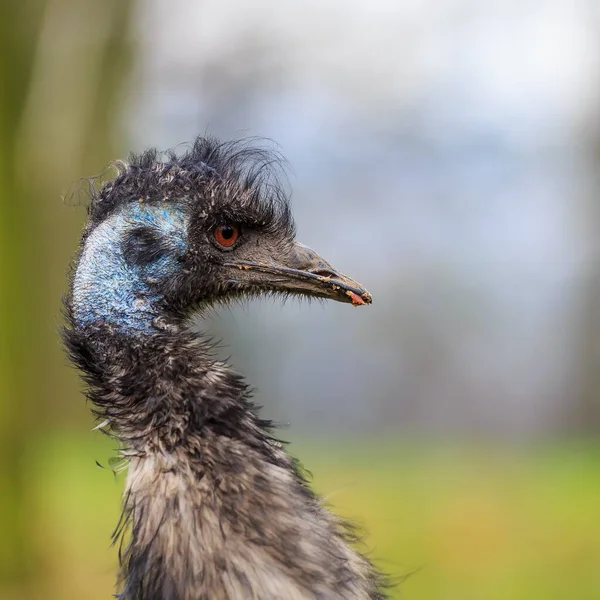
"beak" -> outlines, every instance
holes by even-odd
[[[314,251],[300,243],[295,242],[292,251],[285,257],[267,264],[241,260],[225,264],[228,266],[235,267],[253,274],[251,278],[245,277],[248,281],[261,287],[283,292],[301,294],[349,303],[358,306],[372,303],[372,298],[370,294],[363,286],[347,276],[337,271]]]

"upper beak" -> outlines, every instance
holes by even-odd
[[[369,292],[360,284],[349,277],[337,271],[313,250],[296,241],[293,248],[286,257],[267,263],[258,263],[250,261],[239,261],[227,263],[227,266],[234,266],[247,271],[254,271],[262,274],[256,281],[257,285],[278,291],[303,294],[350,303],[356,306],[372,303],[372,298]]]

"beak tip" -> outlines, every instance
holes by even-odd
[[[350,298],[352,305],[356,307],[364,305],[372,304],[372,297],[370,293],[366,291],[360,295],[359,295],[352,291],[348,290],[344,293]]]

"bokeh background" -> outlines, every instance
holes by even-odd
[[[438,600],[599,599],[600,593],[600,7],[594,0],[328,0],[286,1],[154,0],[4,0],[0,15],[0,599],[104,599],[113,593],[116,553],[108,538],[118,514],[123,478],[109,468],[115,444],[94,431],[79,379],[62,354],[57,332],[66,270],[84,222],[86,194],[80,178],[102,173],[110,160],[153,145],[165,150],[204,133],[230,138],[257,135],[274,140],[288,159],[299,238],[370,288],[374,306],[356,311],[346,305],[257,302],[223,311],[198,327],[226,340],[226,352],[254,385],[269,417],[291,425],[280,432],[314,475],[314,484],[336,511],[365,527],[365,543],[377,565],[403,582],[393,598]]]

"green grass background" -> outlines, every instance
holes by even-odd
[[[392,594],[392,598],[444,600],[568,599],[597,600],[600,596],[600,445],[566,442],[514,449],[487,444],[431,446],[423,442],[404,443],[388,438],[381,440],[296,441],[289,448],[311,470],[315,487],[337,513],[357,523],[366,533],[363,547],[381,568],[401,582]],[[2,598],[61,600],[107,599],[113,592],[117,550],[110,547],[109,535],[117,521],[124,474],[115,476],[109,468],[100,469],[94,461],[107,465],[115,443],[97,433],[64,433],[38,437],[28,450],[24,461],[28,488],[26,509],[37,555],[30,589],[3,590]]]

